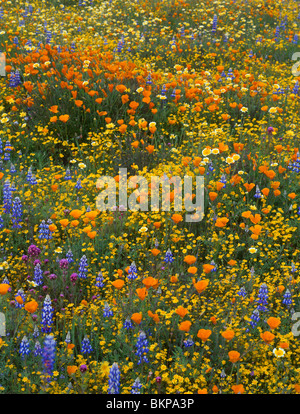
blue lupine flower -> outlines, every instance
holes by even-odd
[[[70,248],[66,254],[66,259],[67,259],[69,264],[73,262],[74,261],[73,256],[73,254]]]
[[[12,203],[12,190],[9,179],[7,179],[4,184],[3,187],[3,203],[4,211],[5,213],[9,213],[11,209]]]
[[[128,270],[128,279],[133,280],[135,280],[137,277],[137,268],[135,262],[133,261],[130,266]]]
[[[103,316],[105,317],[109,317],[113,316],[113,311],[111,310],[109,305],[107,304],[109,303],[105,303],[103,312]]]
[[[214,15],[213,19],[212,28],[212,33],[216,33],[217,25],[217,15]]]
[[[230,79],[234,79],[235,78],[234,74],[232,70],[232,68],[229,68],[227,75],[228,78]]]
[[[104,279],[102,273],[103,272],[99,272],[95,282],[95,286],[100,288],[104,287]]]
[[[54,369],[55,358],[56,354],[56,342],[53,336],[54,335],[47,335],[45,339],[42,354],[42,358],[44,369],[45,374],[46,374],[50,377],[51,377]]]
[[[256,185],[256,191],[254,195],[254,198],[261,198],[262,196],[262,194],[261,193],[258,185]]]
[[[84,354],[90,354],[93,350],[92,346],[91,346],[89,338],[86,335],[82,341],[81,346],[81,353]]]
[[[190,338],[186,339],[183,343],[185,347],[190,347],[194,345],[194,341]]]
[[[26,178],[27,182],[30,182],[32,177],[32,167],[29,167]]]
[[[237,292],[238,295],[242,297],[246,297],[247,293],[244,287],[240,287],[242,288]]]
[[[85,255],[83,255],[80,260],[79,264],[78,277],[84,279],[88,278],[87,277],[88,266],[87,259]]]
[[[0,228],[1,230],[4,226],[4,223],[3,225],[4,221],[1,215],[0,216]]]
[[[260,287],[258,295],[259,300],[258,301],[259,305],[258,305],[257,309],[262,312],[266,312],[267,310],[266,306],[264,305],[267,305],[268,293],[268,288],[266,284],[264,282]]]
[[[224,175],[222,175],[220,179],[220,182],[224,184],[223,188],[226,188],[226,182],[227,184],[226,176]]]
[[[13,174],[16,172],[16,168],[15,168],[14,164],[11,163],[10,169],[10,173]]]
[[[26,336],[24,336],[20,344],[19,352],[22,358],[25,358],[26,355],[29,355],[30,351],[30,347],[29,342]]]
[[[35,338],[39,337],[39,333],[40,335],[38,327],[35,325],[34,327],[33,338]]]
[[[163,85],[162,88],[161,95],[165,97],[166,96],[166,92],[167,90],[165,85]]]
[[[40,239],[44,239],[48,240],[52,238],[52,233],[49,228],[49,225],[53,223],[52,222],[50,219],[47,222],[47,224],[45,220],[42,220],[39,226],[39,231],[38,238]]]
[[[120,371],[117,363],[113,363],[113,364],[110,369],[108,381],[108,394],[119,394],[120,392]]]
[[[52,306],[50,297],[48,294],[45,299],[43,304],[42,315],[42,323],[41,321],[42,329],[41,327],[42,332],[46,333],[50,333],[52,331],[53,317],[53,312],[54,310]]]
[[[300,94],[299,93],[299,87],[300,85],[298,80],[297,80],[292,90],[292,93],[296,95]]]
[[[252,320],[249,322],[252,328],[254,328],[258,325],[257,324],[260,320],[260,315],[258,309],[255,309],[252,314],[250,318]]]
[[[148,363],[149,361],[146,355],[149,351],[148,345],[148,341],[146,337],[146,335],[144,331],[140,331],[138,339],[136,345],[137,351],[134,353],[139,357],[138,364],[138,365],[142,363],[143,362]]]
[[[71,177],[69,166],[66,170],[64,179],[67,180],[72,180],[72,175]]]
[[[168,249],[165,255],[164,262],[168,263],[172,263],[175,260],[172,253],[170,249]]]
[[[43,354],[43,350],[39,341],[36,341],[34,351],[34,355],[35,357],[40,356]]]
[[[80,177],[77,181],[76,186],[75,184],[75,189],[79,190],[83,188],[81,184],[81,182]]]
[[[38,262],[35,266],[34,271],[34,277],[33,279],[35,283],[39,286],[41,286],[43,283],[43,273],[41,267],[41,266]]]
[[[288,288],[283,296],[283,300],[282,303],[288,307],[290,307],[292,304],[292,297],[291,293]]]
[[[37,180],[35,175],[33,173],[30,178],[29,183],[32,185],[37,185]]]
[[[123,328],[128,330],[134,328],[134,326],[131,321],[130,318],[126,318],[126,319],[123,324]]]
[[[152,82],[152,78],[150,74],[149,74],[146,79],[146,85],[150,85],[154,82]]]
[[[136,378],[136,379],[133,384],[132,386],[131,393],[132,394],[140,394],[140,391],[142,387],[142,385],[139,379],[140,378]]]
[[[19,197],[17,197],[13,200],[12,209],[12,218],[13,228],[21,228],[21,226],[20,224],[22,220],[23,211],[22,209],[22,205],[21,201]]]

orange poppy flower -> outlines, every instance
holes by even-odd
[[[272,330],[277,328],[281,323],[281,322],[280,318],[273,317],[269,317],[267,321],[267,323]]]
[[[38,306],[38,303],[34,300],[30,300],[32,301],[27,302],[24,307],[26,311],[30,312],[28,313],[33,313],[37,310]]]
[[[67,219],[63,219],[58,222],[64,227],[64,228],[68,226],[69,222],[69,220]]]
[[[67,371],[68,375],[72,375],[73,374],[77,371],[78,367],[76,366],[67,366]]]
[[[194,275],[195,274],[196,274],[198,270],[197,267],[194,266],[190,266],[187,270],[187,272]]]
[[[160,250],[155,248],[154,247],[151,251],[151,253],[154,255],[152,256],[157,256],[160,252]]]
[[[229,360],[233,363],[234,363],[238,361],[239,361],[240,357],[240,353],[236,351],[230,351],[228,352]]]
[[[142,280],[142,282],[148,290],[151,287],[155,288],[157,287],[159,283],[158,279],[154,278],[150,276],[151,277],[148,277]]]
[[[17,296],[15,299],[18,303],[22,305],[23,304],[23,300],[21,296]]]
[[[142,313],[134,313],[133,315],[132,313],[131,320],[133,321],[137,324],[139,325],[141,323],[142,317]]]
[[[275,336],[271,332],[267,331],[260,334],[261,340],[262,338],[264,342],[268,344],[269,344],[274,340]]]
[[[70,215],[75,219],[77,219],[84,213],[80,210],[76,209],[77,210],[72,210],[70,213]]]
[[[181,306],[179,306],[175,311],[175,313],[179,315],[180,317],[184,317],[188,312],[189,311],[185,308]]]
[[[218,194],[215,192],[209,192],[209,197],[211,201],[214,201],[217,197]]]
[[[175,224],[177,224],[183,220],[183,218],[181,214],[178,214],[176,213],[171,216],[173,217],[171,217]]]
[[[243,394],[245,391],[244,386],[241,384],[237,385],[234,385],[231,387],[234,393],[237,394]]]
[[[233,339],[235,335],[234,331],[230,329],[226,329],[225,331],[221,333],[222,337],[226,339],[228,341],[232,340]]]
[[[194,283],[194,286],[197,291],[199,294],[203,292],[206,288],[208,285],[209,281],[207,280],[201,280],[196,283]]]
[[[204,342],[206,342],[210,336],[212,332],[211,330],[207,329],[200,329],[197,334],[198,339],[199,338]]]
[[[147,288],[145,286],[144,288],[140,288],[136,289],[137,297],[138,295],[139,299],[143,301],[146,297],[148,294]]]
[[[115,288],[119,290],[123,288],[122,287],[124,286],[124,281],[122,279],[118,279],[114,281],[113,280],[112,284]]]
[[[195,256],[191,255],[187,255],[186,257],[185,255],[184,262],[187,263],[189,265],[191,265],[195,263],[197,259],[196,258]]]
[[[182,322],[181,322],[178,328],[180,328],[178,329],[185,332],[189,332],[192,324],[190,321],[184,321]]]
[[[50,107],[49,110],[50,112],[54,113],[58,113],[58,106],[56,105],[54,105]]]
[[[66,114],[64,115],[59,116],[59,120],[65,123],[69,120],[69,115]]]
[[[215,225],[217,227],[222,228],[226,226],[229,220],[225,217],[221,218],[219,216],[216,220]]]
[[[152,313],[149,309],[148,314],[148,316],[152,318],[154,321],[154,322],[158,323],[160,322],[159,315],[156,313]]]
[[[203,264],[203,271],[207,274],[211,272],[213,270],[215,266],[210,264]]]

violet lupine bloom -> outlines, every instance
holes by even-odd
[[[88,266],[87,259],[85,255],[83,255],[80,260],[79,264],[78,277],[84,279],[88,278],[87,277],[86,272],[87,274]]]
[[[117,363],[113,363],[112,367],[110,369],[108,383],[109,387],[108,388],[108,394],[119,394],[120,392],[120,371]]]
[[[26,336],[24,336],[20,344],[19,352],[22,358],[25,358],[26,355],[29,355],[30,351],[30,347],[28,339]]]
[[[45,333],[50,333],[52,329],[53,317],[53,308],[51,302],[51,300],[49,295],[47,295],[44,301],[42,312],[42,323],[41,321],[42,326],[41,330]]]
[[[34,277],[33,279],[35,283],[39,286],[41,286],[43,283],[43,273],[41,267],[39,263],[37,263],[34,269]]]
[[[148,345],[148,341],[145,332],[141,331],[140,331],[137,343],[136,344],[137,352],[136,350],[135,356],[136,354],[139,358],[138,363],[139,366],[142,362],[148,363],[149,361],[146,355],[149,351]]]
[[[44,345],[43,347],[42,358],[44,369],[45,374],[46,374],[50,377],[52,376],[54,368],[56,349],[56,342],[53,336],[54,335],[47,335],[45,339]]]
[[[92,346],[91,346],[89,338],[86,335],[82,341],[81,346],[81,353],[84,354],[90,354],[93,350]]]

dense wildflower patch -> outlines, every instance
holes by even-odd
[[[41,393],[74,394],[82,393],[253,394],[300,393],[298,332],[295,325],[299,311],[300,228],[299,73],[294,55],[299,51],[300,6],[293,0],[277,1],[133,0],[20,1],[0,1],[0,65],[6,72],[0,79],[0,311],[6,322],[0,340],[0,393]],[[117,197],[121,194],[121,169],[126,169],[131,192],[137,187],[137,175],[150,181],[153,176],[166,180],[176,177],[204,178],[204,214],[202,220],[193,223],[186,220],[188,208],[176,209],[177,191],[171,186],[169,197],[170,209],[132,211],[117,202],[114,209],[97,209],[97,198],[101,192],[97,182],[104,177],[112,177]],[[150,185],[137,199],[140,204],[154,187]],[[193,187],[183,198],[192,201],[196,195]]]

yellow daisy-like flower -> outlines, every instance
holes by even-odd
[[[247,250],[251,253],[249,254],[253,254],[257,252],[257,249],[253,247],[252,247]]]
[[[109,362],[105,361],[103,361],[100,366],[101,372],[102,375],[107,376],[109,375],[110,367]]]
[[[276,349],[278,348],[274,348],[273,350],[273,354],[278,358],[280,358],[284,356],[285,354],[285,353],[284,349],[280,348]]]
[[[211,152],[212,152],[210,148],[206,148],[202,151],[202,155],[205,157],[211,154]]]
[[[231,157],[227,157],[226,159],[226,163],[230,164],[234,163],[234,159]]]

